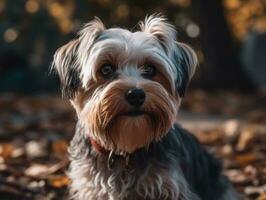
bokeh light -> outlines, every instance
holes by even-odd
[[[237,39],[242,40],[246,37],[250,30],[253,30],[261,32],[266,32],[266,15],[265,17],[266,9],[266,4],[265,0],[248,0],[244,1],[238,0],[224,0],[223,3],[224,3],[225,11],[226,18],[227,18],[233,33],[236,37]]]
[[[4,33],[4,40],[9,43],[10,43],[14,42],[17,38],[18,37],[18,33],[16,29],[12,28],[7,29]]]
[[[193,38],[197,38],[199,36],[200,32],[200,28],[197,24],[193,23],[190,23],[186,28],[186,32],[189,37]]]
[[[176,5],[178,5],[185,8],[185,7],[189,7],[191,4],[191,0],[169,0],[171,4]]]
[[[118,6],[116,10],[116,14],[118,18],[124,18],[128,17],[130,11],[128,5],[124,4],[122,4]]]
[[[0,1],[0,13],[4,11],[5,7],[5,1]]]
[[[35,0],[28,0],[25,5],[25,8],[27,12],[32,13],[36,13],[39,9],[39,3]]]

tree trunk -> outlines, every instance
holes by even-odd
[[[232,38],[226,21],[224,15],[221,0],[192,0],[193,11],[198,22],[201,30],[200,41],[203,49],[204,59],[204,65],[201,70],[200,79],[203,80],[203,87],[210,89],[220,89],[225,90],[229,89],[246,90],[250,90],[254,88],[253,85],[244,72],[239,62],[235,47],[233,44]]]

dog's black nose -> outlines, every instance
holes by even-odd
[[[135,88],[131,89],[127,91],[125,97],[126,95],[126,100],[128,101],[130,105],[137,107],[139,107],[144,103],[146,96],[144,91],[143,90],[143,89],[138,88]]]

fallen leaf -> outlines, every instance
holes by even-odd
[[[247,186],[244,191],[245,193],[245,194],[249,195],[258,194],[262,194],[266,192],[266,185],[264,185],[260,186],[256,187],[258,186]]]
[[[251,131],[253,130],[247,129],[243,131],[240,135],[240,137],[236,146],[236,149],[239,151],[244,151],[251,142],[253,140],[254,136],[254,132]]]
[[[266,193],[262,193],[262,195],[261,193],[257,199],[258,200],[266,200]]]
[[[49,168],[49,166],[41,164],[34,164],[32,165],[28,168],[25,170],[25,173],[27,176],[38,177],[42,176],[46,174]]]
[[[29,158],[36,158],[45,157],[43,156],[47,155],[47,145],[45,141],[35,141],[33,140],[26,143],[25,148],[26,153]]]
[[[0,156],[4,158],[5,159],[11,157],[12,153],[14,149],[14,146],[12,144],[8,143],[3,143],[5,144],[0,144]]]
[[[48,179],[48,183],[52,186],[58,188],[64,187],[69,185],[70,183],[70,181],[68,177],[64,175],[59,175],[55,176],[50,176]]]
[[[248,153],[237,155],[235,156],[235,160],[237,163],[238,164],[241,166],[247,166],[247,165],[252,163],[258,160],[261,157],[258,154],[254,153],[250,152],[252,153]]]
[[[225,173],[229,178],[231,182],[239,184],[241,183],[242,184],[246,184],[250,182],[249,176],[248,178],[241,170],[233,169],[229,169],[231,170],[226,170]]]
[[[65,156],[64,157],[69,154],[67,153],[68,143],[64,140],[59,140],[55,142],[52,145],[53,153],[54,151],[55,155],[61,156]]]

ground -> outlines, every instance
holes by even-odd
[[[66,170],[68,165],[67,152],[68,143],[73,135],[76,117],[74,112],[68,102],[60,97],[52,95],[44,95],[26,96],[14,94],[4,94],[0,98],[0,199],[7,200],[37,199],[41,200],[64,199],[69,181],[66,175]],[[192,131],[201,142],[212,152],[223,161],[225,174],[229,177],[239,192],[247,199],[266,200],[266,99],[264,95],[239,94],[226,92],[222,92],[209,94],[200,90],[193,90],[186,96],[177,120],[186,128]]]

